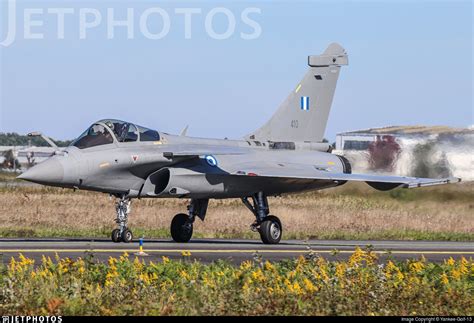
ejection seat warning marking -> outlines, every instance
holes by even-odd
[[[138,159],[139,156],[137,155],[132,155],[131,158],[132,156],[132,161],[135,163]]]

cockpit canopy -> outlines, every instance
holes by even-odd
[[[75,140],[70,144],[80,149],[83,149],[101,145],[111,144],[115,141],[122,143],[141,141],[141,142],[160,141],[160,134],[155,130],[153,130],[127,122],[113,119],[105,119],[95,123],[84,132]]]

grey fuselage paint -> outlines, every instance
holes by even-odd
[[[162,134],[159,142],[119,142],[83,149],[72,146],[68,147],[61,153],[50,158],[43,163],[59,162],[63,170],[63,179],[55,182],[37,182],[47,185],[95,191],[136,198],[233,198],[249,196],[254,192],[263,191],[268,195],[274,195],[320,189],[339,185],[334,181],[309,179],[305,181],[282,180],[277,183],[266,178],[253,174],[246,176],[234,176],[239,170],[239,165],[246,164],[258,165],[265,162],[313,165],[315,169],[328,169],[335,172],[342,172],[345,166],[339,157],[327,152],[308,149],[314,147],[326,150],[325,144],[318,146],[307,144],[308,150],[272,149],[268,142],[263,145],[249,145],[247,141],[208,139]],[[166,153],[180,150],[189,145],[195,147],[206,146],[240,149],[237,154],[214,154],[217,165],[211,167],[204,156],[170,158]],[[305,142],[297,146],[304,147]]]

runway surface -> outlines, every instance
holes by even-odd
[[[451,257],[457,259],[463,256],[467,258],[474,258],[474,242],[405,241],[354,241],[332,240],[312,240],[308,241],[290,240],[283,241],[276,245],[265,245],[256,240],[199,239],[195,239],[188,243],[176,243],[166,239],[144,240],[144,250],[149,256],[138,256],[148,260],[159,261],[163,255],[173,259],[183,259],[183,252],[191,252],[189,258],[208,263],[221,259],[230,261],[237,264],[245,260],[261,257],[265,260],[276,261],[295,258],[313,253],[331,260],[348,258],[357,246],[364,248],[370,245],[382,261],[391,258],[399,260],[424,257],[431,261],[440,262]],[[35,259],[38,264],[43,254],[53,256],[57,253],[62,257],[78,258],[90,253],[99,261],[106,261],[110,256],[117,257],[126,252],[133,258],[139,249],[138,240],[128,244],[122,243],[116,243],[103,239],[0,239],[0,255],[4,264],[8,263],[12,256],[16,257],[21,253],[26,256]]]

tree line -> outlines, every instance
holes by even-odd
[[[29,137],[26,135],[22,135],[15,133],[0,133],[0,146],[29,146],[29,145],[33,146],[46,147],[50,145],[44,140],[40,137]],[[66,140],[64,141],[51,139],[60,147],[64,147],[68,146],[71,142],[71,140]]]

